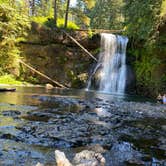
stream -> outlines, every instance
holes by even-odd
[[[51,166],[55,165],[55,160],[54,153],[55,149],[63,151],[69,160],[72,159],[75,154],[83,150],[92,150],[100,153],[106,158],[106,166],[134,166],[138,165],[153,166],[166,166],[166,105],[161,105],[142,97],[118,94],[110,94],[93,91],[77,90],[68,90],[56,89],[48,90],[42,87],[17,87],[16,92],[6,92],[0,93],[0,166],[35,166],[39,162],[47,166]]]

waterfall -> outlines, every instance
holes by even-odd
[[[95,84],[98,84],[98,90],[106,92],[112,92],[123,93],[125,92],[126,78],[126,48],[128,40],[128,38],[123,36],[116,35],[104,33],[102,33],[101,36],[101,50],[98,62],[95,69],[89,79],[87,89],[90,89],[92,85],[92,77],[95,81]]]

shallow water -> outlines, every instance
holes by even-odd
[[[20,104],[31,104],[29,105],[35,104],[33,105],[38,104],[38,101],[33,98],[32,96],[38,95],[57,96],[67,96],[75,98],[89,99],[94,98],[99,98],[107,100],[116,100],[135,101],[144,102],[148,101],[152,101],[154,100],[143,97],[140,96],[114,93],[102,93],[104,92],[90,90],[88,91],[85,89],[78,90],[76,89],[55,89],[49,90],[42,87],[17,87],[17,91],[13,93],[14,92],[8,92],[0,93],[0,101],[1,103]]]
[[[108,166],[132,165],[152,165],[154,166],[166,164],[165,145],[166,142],[164,133],[166,126],[166,118],[157,117],[154,122],[153,113],[151,118],[143,117],[139,109],[139,102],[148,102],[142,106],[148,110],[157,106],[153,103],[149,103],[146,98],[119,94],[109,94],[92,91],[76,90],[66,90],[58,89],[48,90],[42,87],[17,87],[17,91],[0,93],[0,165],[8,166],[19,165],[35,165],[38,161],[48,165],[52,165],[55,163],[54,154],[54,149],[59,149],[65,152],[70,160],[76,152],[79,152],[84,149],[95,149],[96,145],[102,146],[106,151],[102,154],[105,156]],[[138,106],[135,102],[135,107],[138,107],[138,111],[134,113],[130,112],[126,109],[132,108],[133,104],[129,101],[138,101]],[[141,133],[146,135],[142,138]],[[127,110],[126,112],[123,112],[123,108]],[[166,111],[165,107],[162,108]]]

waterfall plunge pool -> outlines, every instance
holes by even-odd
[[[54,154],[54,150],[57,149],[64,151],[69,159],[71,159],[75,153],[79,152],[84,149],[88,149],[95,150],[101,148],[105,150],[101,152],[106,159],[106,166],[133,165],[143,164],[141,165],[152,165],[157,166],[166,164],[166,147],[165,149],[166,137],[166,106],[148,102],[144,99],[138,97],[113,94],[100,93],[93,91],[87,92],[84,90],[66,90],[58,89],[46,90],[45,88],[37,87],[18,87],[16,92],[10,92],[0,93],[0,165],[19,165],[23,166],[35,165],[38,161],[47,165],[54,165],[55,161]]]

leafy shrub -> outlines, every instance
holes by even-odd
[[[20,85],[23,83],[21,82],[16,80],[12,75],[6,75],[8,74],[5,75],[0,77],[0,84],[9,84]]]
[[[1,73],[9,73],[14,72],[12,73],[16,74],[16,69],[18,69],[18,65],[19,53],[20,53],[19,48],[17,44],[19,42],[26,36],[26,31],[30,26],[28,17],[24,14],[20,14],[17,10],[9,6],[7,5],[9,4],[2,4],[4,3],[0,4],[0,48],[0,59]]]
[[[67,29],[79,29],[78,25],[77,25],[73,22],[72,21],[68,21]],[[58,19],[57,21],[57,25],[59,28],[63,28],[64,26],[64,19]]]
[[[32,17],[31,20],[39,24],[44,25],[46,21],[47,22],[48,21],[48,17],[40,16],[35,16],[37,17]]]
[[[55,22],[53,18],[52,18],[41,16],[37,17],[32,17],[32,21],[36,22],[42,25],[46,25],[46,26],[51,28],[55,27]],[[68,21],[68,24],[67,29],[72,29],[76,30],[74,29],[79,29],[78,24],[77,26],[74,22]],[[57,23],[57,27],[62,28],[64,27],[64,19],[62,19],[58,18]]]

